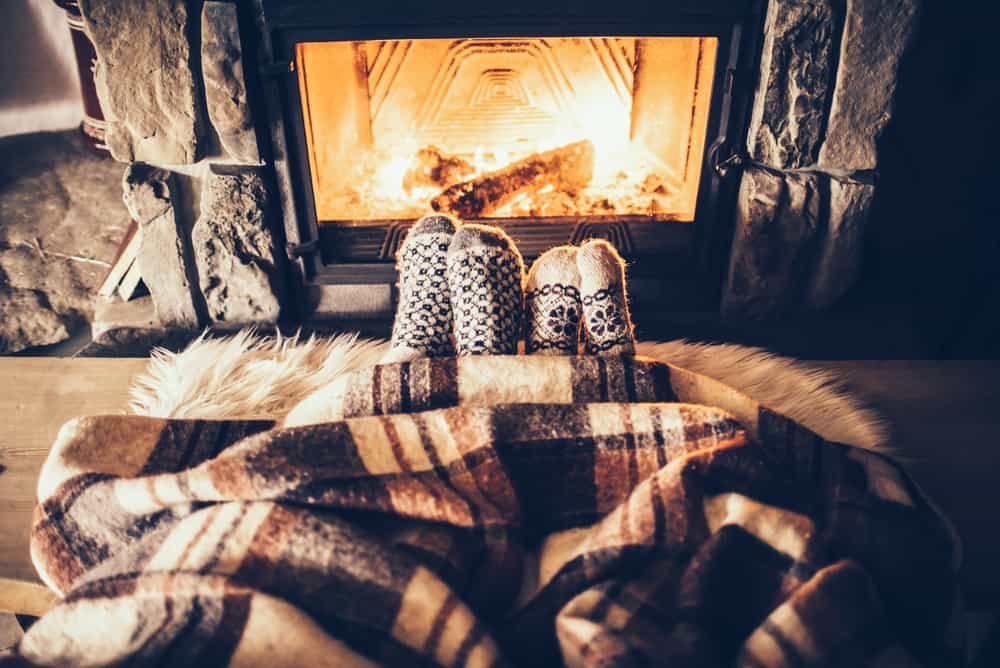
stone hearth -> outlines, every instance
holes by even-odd
[[[121,164],[92,152],[78,132],[74,131],[25,135],[0,139],[0,317],[0,353],[13,353],[27,348],[56,344],[85,329],[94,312],[94,296],[128,224],[128,214],[119,203]]]
[[[174,0],[129,3],[110,0],[80,0],[84,26],[97,51],[96,81],[108,125],[108,143],[114,158],[128,164],[124,178],[125,200],[145,235],[139,261],[160,322],[177,329],[228,328],[253,323],[272,323],[292,311],[302,278],[281,252],[294,208],[278,200],[273,184],[286,176],[275,172],[263,100],[255,96],[260,71],[275,67],[265,57],[267,38],[259,32],[269,3]],[[896,72],[917,20],[916,0],[888,3],[877,0],[771,0],[766,3],[763,46],[759,66],[737,74],[757,82],[747,138],[731,138],[731,149],[742,156],[727,276],[722,287],[721,309],[726,316],[745,318],[827,308],[846,292],[858,275],[866,222],[877,191],[878,138],[891,116]],[[321,317],[322,313],[295,313],[296,318]]]

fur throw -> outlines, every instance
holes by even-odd
[[[246,417],[282,418],[300,401],[342,376],[361,368],[377,364],[388,347],[388,343],[361,338],[356,334],[343,334],[331,337],[266,337],[257,335],[253,329],[246,329],[235,335],[221,338],[199,337],[179,353],[160,348],[153,350],[147,370],[132,382],[130,410],[135,414],[156,417],[196,419],[216,419]]]
[[[321,422],[331,418],[329,396],[338,381],[353,371],[376,364],[388,348],[388,343],[345,334],[330,338],[262,337],[247,329],[234,336],[223,338],[200,337],[181,352],[154,350],[148,369],[133,382],[131,408],[134,414],[168,418],[212,418],[261,417],[298,424]],[[785,415],[827,439],[873,450],[886,450],[889,430],[879,416],[846,391],[834,374],[755,348],[729,344],[711,345],[680,341],[638,343],[637,353],[715,379],[780,414]]]

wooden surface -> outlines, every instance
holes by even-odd
[[[73,417],[91,414],[122,413],[127,405],[127,392],[131,377],[145,367],[145,359],[0,357],[0,464],[5,470],[0,471],[0,577],[36,579],[28,554],[29,528],[38,474],[46,454],[62,424]]]
[[[896,446],[917,481],[955,524],[965,543],[965,578],[967,598],[972,605],[994,605],[1000,591],[1000,537],[996,530],[1000,505],[1000,409],[1000,361],[848,361],[811,363],[838,372],[857,393],[885,416],[893,426]],[[0,358],[0,464],[7,469],[0,474],[0,577],[35,579],[28,555],[28,533],[38,471],[61,423],[76,415],[124,412],[130,378],[145,366],[142,359]]]

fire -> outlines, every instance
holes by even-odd
[[[594,171],[590,183],[581,189],[563,190],[550,183],[535,191],[517,192],[503,205],[487,213],[482,217],[529,217],[591,215],[660,215],[693,207],[693,203],[681,201],[683,195],[676,177],[654,157],[632,147],[613,150],[598,141],[595,145]],[[318,209],[339,211],[344,219],[401,219],[418,217],[431,210],[431,202],[446,189],[459,182],[445,180],[435,184],[411,185],[412,175],[426,166],[421,161],[421,153],[439,151],[434,147],[426,147],[402,154],[372,154],[356,165],[349,183],[339,190],[323,190]],[[473,180],[498,171],[524,157],[504,151],[494,151],[482,147],[470,156],[458,156],[470,165],[464,180]],[[535,154],[560,147],[543,145],[535,147]]]
[[[537,218],[574,216],[635,215],[692,220],[699,178],[716,44],[715,38],[673,38],[449,39],[305,43],[298,45],[298,66],[317,213],[321,221],[357,221],[414,218],[447,204],[455,188],[491,187],[489,201],[469,217]],[[587,143],[587,179],[576,173],[537,175],[538,170],[580,170],[579,159],[561,160],[559,153]]]

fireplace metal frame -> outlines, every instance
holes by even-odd
[[[641,312],[648,306],[687,311],[717,310],[731,240],[735,184],[724,179],[715,168],[721,156],[740,149],[744,142],[759,58],[763,0],[699,3],[696,9],[679,2],[651,9],[639,2],[633,12],[619,6],[615,18],[599,19],[604,3],[584,2],[575,17],[532,9],[502,17],[462,16],[463,4],[444,2],[420,16],[354,8],[354,13],[308,0],[286,3],[262,3],[258,18],[264,56],[271,61],[261,67],[266,112],[289,255],[300,283],[299,318],[391,318],[396,276],[393,260],[410,220],[389,220],[355,226],[320,225],[316,215],[300,94],[294,66],[295,44],[310,41],[461,37],[676,36],[715,36],[719,41],[695,221],[687,223],[660,219],[652,223],[647,216],[575,216],[538,223],[523,218],[474,221],[501,225],[511,234],[528,260],[551,246],[599,235],[612,239],[627,258],[634,311]]]

